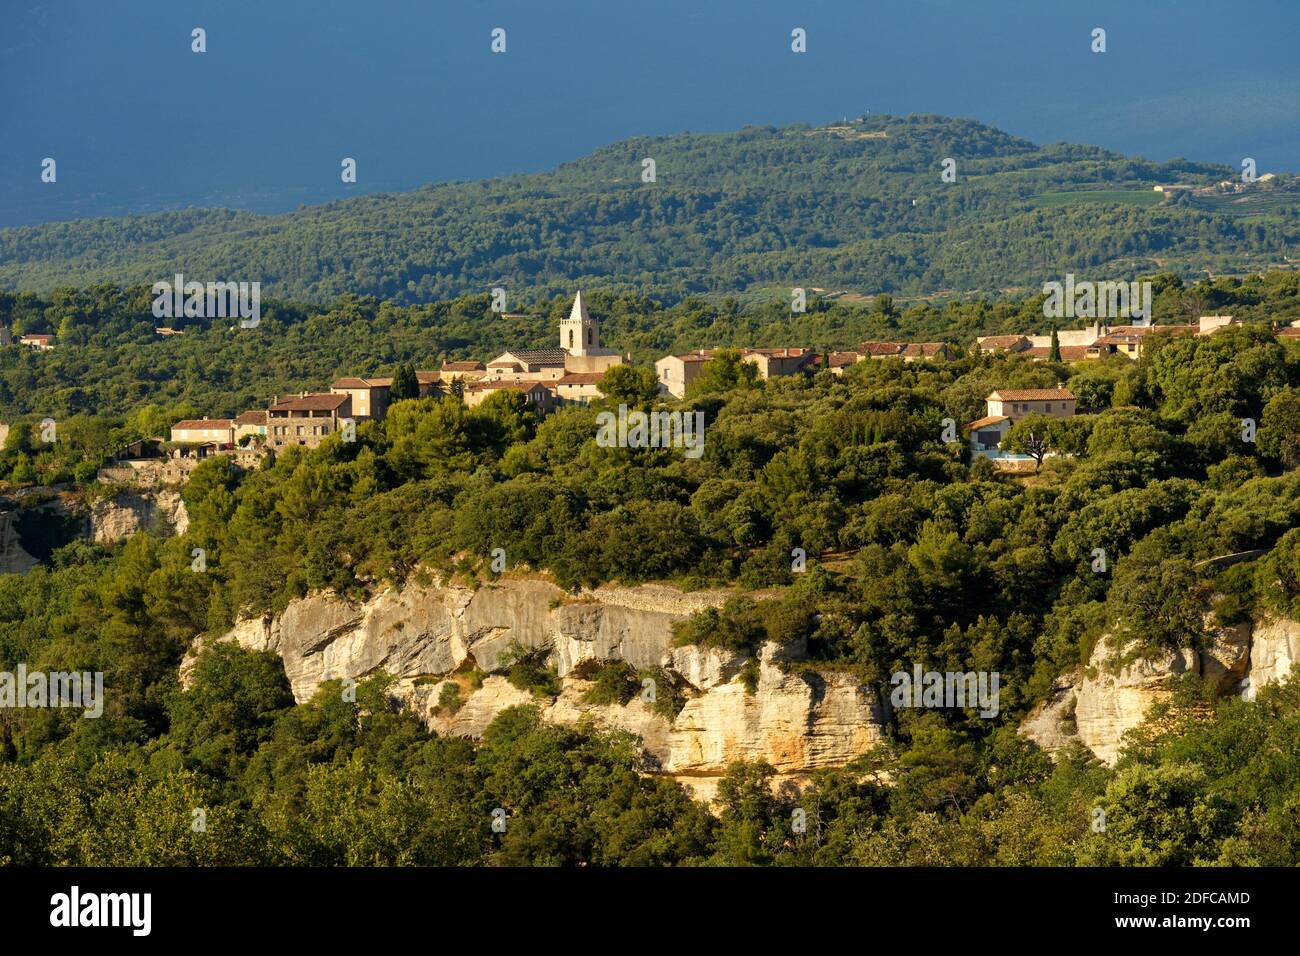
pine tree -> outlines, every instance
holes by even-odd
[[[406,399],[417,398],[419,393],[419,387],[413,366],[407,362],[398,366],[394,372],[389,395],[390,401],[396,401]]]

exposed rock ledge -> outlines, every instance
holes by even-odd
[[[88,507],[72,496],[58,496],[30,505],[34,513],[74,516],[72,537],[87,538],[101,544],[111,544],[128,538],[142,530],[158,534],[185,534],[189,523],[185,504],[178,491],[166,488],[153,491],[123,491],[112,497],[95,499]],[[0,511],[0,573],[25,573],[40,562],[23,548],[17,526],[18,510]]]
[[[1274,618],[1219,630],[1207,624],[1204,650],[1167,651],[1158,658],[1135,661],[1115,670],[1115,653],[1108,634],[1097,642],[1087,668],[1080,668],[1059,677],[1047,699],[1039,703],[1020,725],[1019,732],[1052,753],[1077,740],[1110,766],[1117,762],[1125,733],[1141,724],[1154,705],[1170,696],[1172,679],[1189,672],[1210,679],[1220,693],[1238,692],[1250,698],[1258,687],[1287,677],[1293,662],[1300,660],[1300,622]]]
[[[89,508],[89,535],[96,543],[112,543],[130,537],[140,530],[156,531],[169,529],[177,535],[184,534],[188,527],[188,516],[185,505],[179,493],[171,488],[142,493],[124,492],[112,498],[99,499]]]
[[[515,704],[536,703],[547,720],[571,726],[586,720],[636,733],[658,769],[693,784],[705,797],[731,760],[764,758],[783,776],[795,777],[818,768],[843,765],[876,745],[889,715],[882,693],[842,672],[783,669],[779,657],[799,658],[802,649],[763,648],[756,691],[749,694],[739,678],[744,656],[717,649],[672,646],[671,624],[707,607],[722,605],[729,592],[683,592],[659,584],[631,588],[603,586],[574,599],[548,581],[508,577],[484,588],[414,584],[384,591],[360,605],[326,592],[292,602],[280,616],[245,620],[219,639],[280,655],[296,700],[307,701],[324,680],[364,677],[382,670],[398,678],[392,691],[435,731],[477,737],[500,711]],[[662,667],[687,683],[689,699],[675,719],[667,719],[638,697],[623,706],[585,704],[582,698],[591,685],[572,674],[581,661],[618,659],[638,668]],[[501,677],[503,651],[515,644],[545,652],[563,680],[559,696],[538,700]],[[437,712],[440,694],[455,674],[464,701],[455,713]],[[475,666],[489,675],[475,691],[463,677]],[[188,684],[200,641],[180,668],[182,682]]]

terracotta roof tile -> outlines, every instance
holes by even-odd
[[[880,356],[901,355],[907,347],[905,343],[869,341],[861,344],[858,349],[863,354],[871,356]]]
[[[927,357],[937,355],[944,351],[947,347],[945,343],[925,342],[927,343],[911,343],[906,346],[903,355],[910,357],[916,356]]]
[[[1062,361],[1078,361],[1086,358],[1088,346],[1059,346]],[[1050,346],[1036,346],[1022,352],[1035,358],[1050,358],[1051,350]]]
[[[552,384],[557,385],[574,385],[597,384],[604,378],[604,372],[570,372],[561,377]]]
[[[563,349],[513,349],[506,352],[491,364],[498,364],[506,355],[530,365],[564,365],[568,353]]]
[[[201,419],[199,420],[183,420],[172,426],[173,430],[196,430],[229,429],[232,425],[232,420],[228,419]]]
[[[350,401],[349,395],[322,394],[318,393],[288,398],[271,406],[270,411],[333,411]]]
[[[978,342],[979,348],[984,349],[1008,349],[1013,347],[1022,343],[1027,343],[1028,339],[1022,335],[998,335],[982,337]]]
[[[1055,389],[1036,389],[996,390],[987,397],[991,400],[1018,401],[1053,401],[1058,400],[1065,401],[1076,400],[1074,394],[1067,389],[1059,388]]]

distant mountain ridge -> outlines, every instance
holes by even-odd
[[[1201,204],[1185,193],[1156,193],[1153,186],[1175,182],[1206,186],[1235,175],[1229,167],[1180,161],[1161,164],[1076,144],[1035,145],[974,121],[930,116],[872,116],[824,127],[795,126],[624,140],[549,172],[429,186],[405,193],[367,195],[272,216],[227,210],[196,209],[0,230],[0,288],[33,290],[98,283],[154,282],[179,272],[196,279],[261,281],[263,293],[325,303],[348,291],[414,303],[501,287],[528,300],[584,285],[653,292],[671,300],[691,294],[793,286],[913,295],[938,291],[989,292],[1033,285],[1070,271],[1117,279],[1145,272],[1243,272],[1284,264],[1287,248],[1300,241],[1300,199],[1291,176],[1256,185],[1268,202]],[[945,158],[956,160],[956,182],[940,180]],[[654,182],[643,182],[643,159],[654,159]]]

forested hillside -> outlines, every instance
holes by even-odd
[[[1031,144],[972,121],[926,116],[871,116],[838,131],[802,126],[626,140],[549,172],[488,181],[429,186],[410,193],[366,196],[276,216],[194,209],[118,219],[102,219],[0,230],[0,288],[43,290],[70,284],[149,283],[181,273],[194,280],[260,281],[270,295],[325,304],[345,293],[370,294],[408,304],[502,287],[523,298],[562,293],[579,284],[658,295],[672,301],[697,293],[795,286],[903,294],[1026,288],[1071,271],[1118,277],[1141,272],[1245,272],[1283,263],[1300,236],[1291,176],[1256,185],[1250,195],[1209,202],[1152,193],[1155,183],[1210,184],[1236,175],[1230,168],[1183,162],[1158,164],[1087,146]],[[956,159],[956,182],[941,182],[942,160]],[[655,182],[641,181],[645,158],[655,160]]]
[[[501,393],[468,410],[455,399],[397,402],[384,422],[362,423],[355,442],[292,449],[248,473],[217,457],[200,466],[184,489],[190,527],[177,539],[141,534],[113,548],[76,542],[27,575],[0,576],[0,665],[104,671],[110,695],[98,721],[62,709],[5,710],[0,716],[0,843],[13,863],[1056,864],[1292,864],[1300,853],[1297,818],[1299,690],[1295,680],[1262,688],[1255,703],[1217,698],[1191,673],[1111,769],[1076,748],[1053,763],[1014,727],[1064,670],[1085,664],[1105,633],[1134,655],[1197,647],[1207,623],[1300,612],[1300,356],[1262,318],[1294,306],[1295,279],[1285,275],[1201,290],[1239,301],[1259,319],[1203,337],[1162,338],[1137,363],[1123,357],[1072,366],[1002,355],[940,363],[862,362],[844,374],[755,381],[735,355],[720,356],[681,405],[706,417],[705,455],[693,461],[673,450],[602,448],[593,440],[597,407],[565,409],[539,422],[515,394]],[[200,658],[193,689],[180,691],[176,669],[195,635],[222,633],[238,616],[274,610],[316,588],[358,596],[433,570],[467,581],[491,581],[486,555],[506,541],[512,563],[567,586],[652,579],[781,591],[778,598],[744,594],[684,636],[751,652],[764,640],[806,639],[811,662],[877,681],[914,663],[949,671],[993,670],[1002,674],[1002,713],[993,721],[961,709],[895,713],[886,744],[851,767],[821,772],[801,795],[768,790],[769,766],[737,763],[720,786],[717,818],[672,781],[648,775],[629,736],[545,725],[528,706],[503,712],[479,742],[436,736],[385,700],[382,677],[362,685],[353,703],[329,683],[310,702],[295,706],[278,659],[221,644]],[[1088,409],[1051,436],[1059,455],[1028,480],[1013,480],[941,439],[941,419],[971,420],[992,387],[1043,388],[1066,383]],[[653,372],[626,367],[607,376],[608,404],[656,402]],[[510,678],[544,697],[549,678],[534,662]],[[1201,563],[1217,555],[1258,550],[1258,557],[1226,568]],[[493,808],[509,811],[508,833],[490,830]],[[1112,556],[1107,574],[1089,567],[1095,547]],[[1242,441],[1241,417],[1259,422],[1257,442]],[[207,808],[207,831],[190,829],[192,807]],[[807,810],[808,832],[791,831],[793,807]],[[793,573],[793,547],[812,556],[806,572]],[[206,573],[192,573],[194,547],[205,549]],[[1096,806],[1110,814],[1104,832],[1090,826]],[[27,451],[4,452],[8,469]]]

